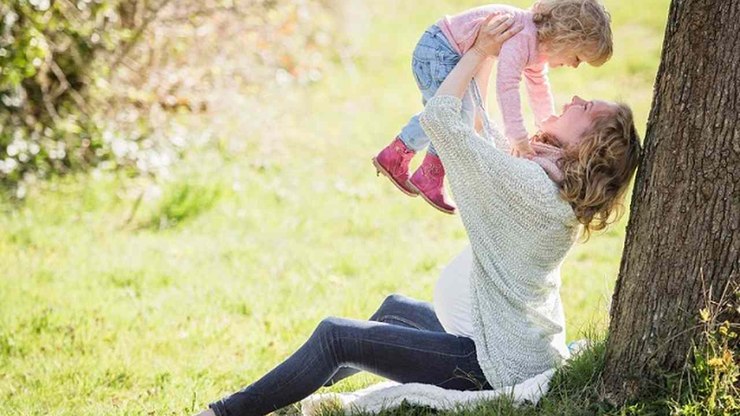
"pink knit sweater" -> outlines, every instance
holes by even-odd
[[[524,26],[523,30],[504,43],[498,57],[496,88],[498,101],[504,124],[504,132],[511,145],[528,139],[529,135],[524,125],[521,109],[519,87],[523,74],[529,99],[537,124],[554,113],[553,100],[547,75],[546,57],[538,53],[537,44],[537,31],[531,11],[505,5],[494,4],[474,8],[453,16],[446,16],[436,23],[455,49],[462,55],[472,47],[475,41],[477,32],[483,21],[493,12],[509,13]]]

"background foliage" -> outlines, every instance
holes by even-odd
[[[331,36],[332,18],[323,2],[312,0],[301,1],[223,0],[194,1],[146,0],[10,0],[0,5],[0,140],[0,186],[17,191],[16,196],[25,196],[25,183],[41,177],[101,166],[104,170],[121,168],[133,175],[155,175],[166,169],[188,143],[189,136],[178,133],[178,127],[167,113],[204,111],[215,97],[208,94],[218,83],[228,82],[231,87],[262,86],[275,81],[304,84],[318,80],[324,67],[337,53],[337,41]]]

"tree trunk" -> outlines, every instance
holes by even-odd
[[[605,398],[617,404],[649,394],[664,385],[661,375],[681,371],[692,343],[698,334],[698,316],[708,297],[717,302],[727,287],[737,288],[740,267],[740,1],[712,0],[673,0],[670,7],[661,62],[655,85],[653,104],[644,141],[644,156],[636,177],[624,250],[612,305],[603,381]]]

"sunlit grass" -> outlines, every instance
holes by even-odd
[[[216,204],[221,193],[221,188],[218,183],[214,184],[204,185],[195,184],[185,178],[180,182],[170,183],[164,193],[146,225],[152,227],[161,229],[173,227],[197,216],[208,210]],[[134,211],[131,215],[135,215]]]
[[[158,189],[142,192],[135,182],[110,175],[72,177],[31,188],[27,202],[16,208],[4,206],[0,225],[0,414],[182,414],[191,412],[261,376],[301,344],[323,316],[368,318],[386,295],[395,292],[430,301],[438,272],[467,242],[458,218],[439,214],[419,200],[404,197],[373,171],[369,160],[421,106],[409,69],[409,55],[422,30],[444,13],[454,13],[478,2],[434,2],[422,8],[415,2],[366,1],[365,25],[358,25],[355,69],[338,66],[308,90],[287,88],[235,103],[233,111],[193,121],[194,128],[218,125],[217,135],[225,139],[217,149],[193,152]],[[634,108],[642,132],[649,107],[668,1],[607,1],[614,17],[616,49],[614,59],[602,67],[552,71],[552,81],[557,103],[561,104],[573,94],[624,100]],[[603,331],[623,243],[624,218],[614,229],[574,248],[561,270],[569,339],[579,339],[581,330]],[[378,379],[363,374],[336,385],[331,390],[351,390]]]

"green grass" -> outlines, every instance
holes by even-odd
[[[193,152],[174,170],[172,179],[142,193],[141,183],[111,175],[80,175],[33,186],[26,201],[18,206],[3,205],[0,223],[0,414],[64,415],[69,414],[188,414],[259,377],[298,347],[324,316],[368,318],[386,295],[395,292],[430,301],[439,270],[467,243],[459,218],[441,215],[418,199],[405,198],[384,179],[376,177],[369,160],[421,106],[409,68],[410,53],[421,32],[439,16],[477,4],[471,1],[435,2],[419,10],[417,2],[365,1],[364,21],[354,27],[356,67],[337,67],[311,88],[275,90],[234,104],[234,110],[191,122],[194,130],[216,124],[220,147]],[[600,68],[564,69],[551,72],[556,104],[563,104],[571,94],[627,101],[634,108],[641,132],[647,119],[668,0],[607,1],[613,15],[616,49],[613,60]],[[612,229],[573,249],[561,270],[569,339],[579,338],[584,330],[603,333],[623,242],[625,218]],[[356,389],[379,379],[364,373],[330,388],[335,391]],[[486,413],[512,413],[502,401]],[[141,205],[134,210],[138,195],[143,195]]]

